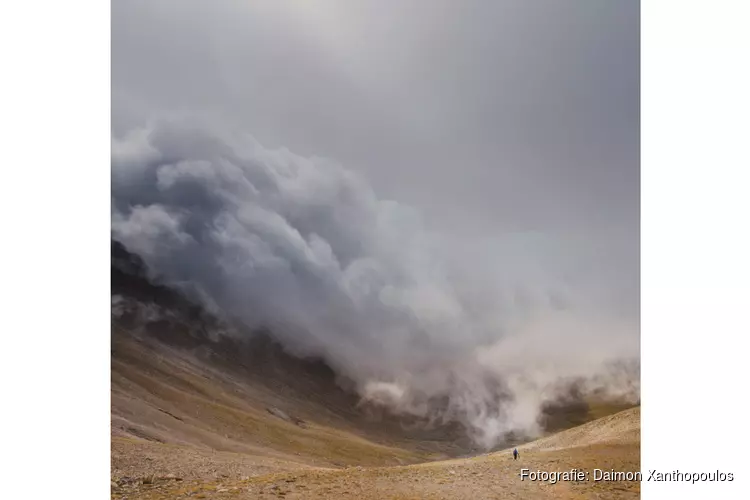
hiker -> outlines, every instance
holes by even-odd
[[[519,453],[517,449],[515,448],[514,447],[513,454],[514,460],[517,460],[519,456]]]

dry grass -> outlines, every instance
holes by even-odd
[[[545,470],[594,469],[639,470],[640,408],[616,413],[521,446],[521,461],[513,461],[508,450],[469,458],[428,462],[436,458],[446,458],[447,445],[409,441],[404,435],[379,433],[375,423],[372,428],[362,427],[323,404],[290,391],[280,394],[266,386],[222,372],[178,354],[157,350],[131,339],[113,339],[112,380],[112,499],[223,498],[304,498],[381,499],[590,498],[625,498],[639,496],[639,483],[535,483],[519,480],[520,468]],[[582,413],[558,416],[558,425],[568,425],[610,413],[619,407],[593,403]],[[280,418],[267,411],[269,407],[280,408],[290,419]],[[294,425],[297,419],[304,420],[305,426]]]
[[[151,499],[174,498],[284,498],[288,499],[331,498],[366,500],[427,498],[446,499],[577,498],[638,498],[641,484],[634,482],[559,482],[555,484],[521,481],[519,474],[521,468],[564,471],[574,467],[589,471],[593,469],[639,470],[639,448],[637,444],[624,445],[600,445],[534,453],[526,452],[520,461],[514,462],[508,453],[504,453],[426,465],[379,468],[352,468],[341,470],[309,470],[269,474],[246,479],[197,481],[179,485],[173,482],[113,489],[113,498],[134,498]]]
[[[112,361],[112,429],[113,437],[112,476],[143,475],[152,471],[151,463],[161,464],[156,473],[163,474],[173,472],[164,456],[203,455],[221,453],[233,453],[312,466],[333,467],[349,464],[376,466],[414,463],[427,460],[425,453],[406,447],[375,441],[355,432],[349,422],[332,420],[324,407],[317,407],[306,401],[296,401],[286,394],[283,399],[261,386],[221,378],[202,365],[188,363],[176,356],[163,356],[133,341],[118,339],[117,352]],[[267,407],[282,406],[294,417],[288,421],[268,412]],[[305,420],[305,426],[295,425],[295,419]],[[178,458],[172,468],[179,468]]]

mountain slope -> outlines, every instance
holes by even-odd
[[[154,499],[187,496],[198,498],[278,498],[403,499],[437,498],[442,499],[566,498],[637,498],[640,494],[640,483],[636,481],[595,481],[593,469],[633,472],[640,470],[640,453],[639,434],[633,431],[640,427],[640,410],[636,408],[540,440],[521,447],[521,458],[514,462],[509,450],[474,457],[403,466],[366,468],[354,467],[336,470],[305,467],[240,479],[218,477],[214,480],[178,481],[168,478],[155,478],[151,484],[124,484],[113,487],[113,497]],[[522,480],[519,474],[525,468],[534,471],[568,471],[574,468],[588,472],[588,480],[577,482],[568,481],[550,482]]]
[[[183,292],[160,284],[138,258],[114,241],[112,248],[111,418],[113,498],[173,498],[188,494],[197,498],[223,496],[254,498],[261,494],[290,498],[467,498],[491,498],[522,491],[544,494],[547,490],[529,490],[529,483],[517,483],[519,465],[563,468],[587,465],[601,467],[608,463],[635,468],[638,462],[639,412],[633,409],[571,429],[567,428],[619,409],[617,405],[595,405],[579,400],[548,409],[549,430],[569,429],[522,446],[522,463],[509,462],[507,451],[479,456],[459,424],[433,427],[362,404],[345,379],[341,379],[321,359],[301,359],[287,353],[268,331],[237,332],[223,320],[194,304]],[[550,494],[573,491],[569,485],[552,488]]]

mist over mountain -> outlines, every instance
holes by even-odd
[[[159,118],[112,138],[112,236],[144,261],[149,272],[229,324],[268,329],[293,355],[321,357],[336,371],[353,382],[362,400],[387,407],[393,412],[441,422],[459,421],[477,443],[490,448],[510,432],[530,436],[537,434],[543,405],[565,397],[573,384],[579,393],[636,401],[638,397],[638,319],[628,269],[618,270],[616,262],[627,234],[614,227],[598,245],[590,245],[589,233],[490,233],[473,236],[427,226],[416,208],[380,197],[362,176],[330,159],[298,155],[286,149],[266,148],[249,134],[198,118]]]
[[[330,0],[321,5],[279,0],[252,1],[134,0],[112,4],[112,238],[142,260],[151,280],[199,305],[201,310],[179,315],[191,335],[190,317],[208,325],[205,338],[244,337],[265,330],[293,356],[320,358],[364,407],[374,407],[421,422],[461,424],[478,446],[491,447],[507,437],[539,434],[549,403],[590,398],[637,401],[639,389],[639,6],[637,2],[561,2],[557,0],[484,2],[413,0],[383,7],[383,2]],[[163,308],[150,308],[147,293],[138,314],[166,314]],[[130,307],[115,298],[114,311]]]

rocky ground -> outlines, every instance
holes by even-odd
[[[521,458],[514,462],[509,450],[474,457],[401,466],[324,468],[273,460],[223,454],[210,456],[185,454],[187,450],[174,450],[172,467],[152,459],[153,467],[138,469],[148,474],[113,476],[112,499],[222,498],[349,499],[436,499],[587,498],[594,499],[635,498],[640,496],[640,483],[633,481],[594,481],[593,470],[640,471],[640,410],[634,408],[519,447]],[[545,471],[567,471],[574,468],[589,472],[588,481],[562,481],[556,483],[522,480],[520,474],[522,468]],[[134,467],[129,473],[135,474],[138,468]]]
[[[638,482],[522,482],[520,470],[563,471],[573,469],[639,471],[640,439],[640,411],[625,404],[574,400],[545,413],[544,429],[549,435],[520,447],[521,458],[514,462],[509,449],[480,455],[461,427],[453,424],[432,427],[361,404],[359,397],[321,360],[291,357],[269,334],[254,331],[236,335],[213,335],[227,326],[175,291],[149,281],[142,263],[118,244],[113,244],[113,321],[111,351],[111,498],[118,499],[225,498],[373,499],[622,498],[639,496]]]

